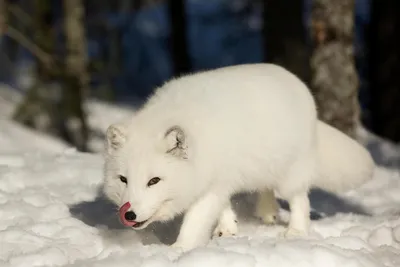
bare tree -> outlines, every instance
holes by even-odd
[[[64,6],[65,21],[64,19],[67,52],[65,64],[63,91],[64,103],[63,107],[65,115],[68,119],[67,129],[70,135],[71,140],[81,151],[87,151],[87,145],[89,132],[84,107],[84,98],[88,95],[90,79],[87,68],[87,59],[85,29],[83,22],[84,14],[84,8],[82,0],[63,0]]]
[[[169,17],[171,28],[171,55],[173,60],[174,74],[176,76],[184,74],[190,71],[191,67],[187,46],[186,29],[186,23],[185,0],[168,0],[169,13]]]
[[[82,87],[82,90],[88,90],[89,78],[87,70],[87,57],[86,46],[85,27],[83,23],[84,13],[84,8],[83,4],[81,0],[64,0],[65,20],[64,25],[65,23],[66,46],[68,55],[66,59],[67,73],[78,78],[80,86]]]
[[[358,98],[358,76],[355,68],[354,57],[353,39],[354,31],[354,16],[355,0],[313,0],[312,6],[311,23],[311,29],[313,45],[313,50],[311,58],[311,69],[312,73],[311,84],[312,91],[315,96],[319,112],[320,119],[335,127],[353,138],[355,137],[355,129],[360,120],[359,116],[360,110]]]
[[[86,67],[87,63],[85,34],[82,20],[84,11],[81,1],[73,0],[64,1],[65,17],[65,44],[67,52],[64,58],[56,55],[56,37],[54,29],[54,20],[51,5],[51,0],[37,0],[33,2],[34,13],[32,18],[27,14],[27,18],[32,20],[32,41],[28,35],[16,30],[7,32],[35,56],[35,81],[22,102],[17,108],[14,114],[14,119],[33,128],[58,136],[82,151],[88,151],[87,144],[89,132],[86,120],[86,115],[83,107],[85,95],[88,93],[89,77]]]
[[[32,17],[28,15],[20,8],[15,4],[9,7],[10,13],[22,20],[31,22],[30,31],[33,32],[31,40],[30,35],[9,25],[7,32],[9,36],[32,53],[35,56],[34,79],[33,85],[28,90],[25,98],[17,107],[12,117],[17,121],[38,130],[55,134],[57,133],[56,120],[57,112],[54,112],[53,94],[49,93],[47,86],[56,76],[57,66],[52,65],[55,42],[54,32],[52,31],[53,23],[53,18],[51,12],[51,0],[37,0],[32,3],[34,12]]]
[[[396,142],[400,142],[400,79],[400,43],[398,37],[400,33],[400,6],[397,0],[382,1],[374,0],[372,2],[370,27],[368,33],[369,62],[368,66],[369,70],[370,88],[372,97],[371,110],[372,130],[379,135]]]
[[[264,57],[264,61],[282,66],[295,74],[307,84],[310,78],[309,58],[310,54],[306,39],[307,36],[303,21],[304,6],[302,0],[263,0],[263,18],[264,24],[263,29],[265,53]]]

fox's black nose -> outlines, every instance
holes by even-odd
[[[133,211],[130,211],[126,212],[124,216],[127,221],[134,221],[136,219],[136,215]]]

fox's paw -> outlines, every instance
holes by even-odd
[[[267,190],[260,193],[259,196],[255,211],[255,217],[259,218],[264,224],[269,225],[277,224],[279,221],[279,211],[280,207],[278,203],[275,198],[273,191],[269,190]]]
[[[229,220],[220,221],[215,229],[213,233],[213,237],[224,237],[235,236],[238,232],[238,224],[236,219],[227,221]]]
[[[268,225],[272,225],[277,224],[279,220],[279,216],[277,212],[271,212],[271,213],[263,215],[264,216],[258,216],[264,224]]]
[[[183,244],[182,242],[177,241],[169,246],[172,248],[178,250],[178,251],[184,253],[182,252],[186,252],[189,251],[195,247],[194,245],[192,246]]]
[[[281,232],[280,237],[283,238],[288,239],[297,238],[301,238],[307,236],[307,231],[303,230],[300,230],[288,227],[285,231]]]
[[[213,233],[213,237],[224,237],[235,236],[238,232],[238,224],[237,217],[235,213],[231,208],[227,208],[221,215],[221,216],[215,229]]]

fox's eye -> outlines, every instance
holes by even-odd
[[[155,177],[151,179],[150,179],[148,183],[147,184],[148,188],[149,187],[158,183],[161,179],[159,177]]]
[[[127,178],[125,176],[119,175],[119,178],[121,182],[127,184]]]

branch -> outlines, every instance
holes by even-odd
[[[28,50],[47,67],[49,67],[53,60],[52,61],[52,56],[47,53],[44,51],[38,46],[23,34],[19,31],[11,26],[7,26],[7,34],[8,36],[16,41]]]
[[[22,9],[15,4],[11,4],[8,8],[9,13],[15,16],[15,18],[19,19],[27,26],[32,25],[32,19],[30,15]]]
[[[0,39],[3,34],[4,34],[6,26],[6,19],[7,21],[6,14],[6,10],[5,12],[6,5],[5,0],[0,0]]]

